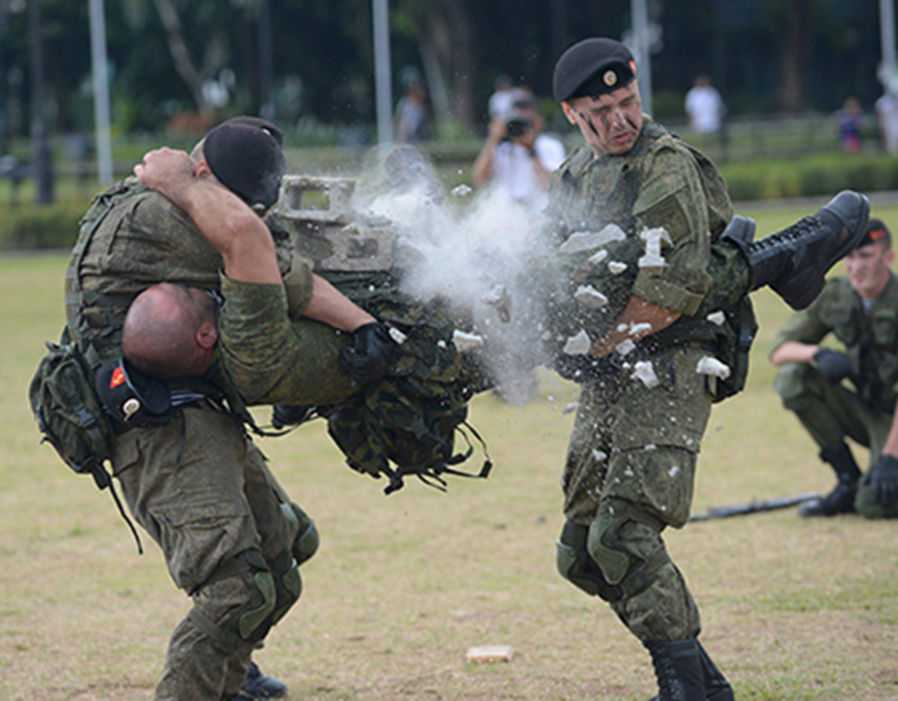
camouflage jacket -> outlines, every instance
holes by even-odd
[[[861,298],[846,278],[836,278],[828,281],[818,298],[806,309],[795,313],[777,334],[774,348],[788,341],[815,345],[831,334],[843,344],[853,369],[851,379],[863,401],[877,410],[892,413],[898,398],[898,278],[891,272],[888,283],[869,311],[865,311]]]
[[[709,159],[646,116],[641,135],[628,154],[596,157],[588,145],[577,149],[553,175],[550,186],[546,236],[560,247],[574,232],[598,231],[610,223],[619,226],[627,238],[607,245],[608,257],[599,264],[583,266],[586,258],[596,251],[567,257],[563,263],[573,285],[590,284],[609,299],[608,307],[593,320],[594,324],[606,324],[615,320],[632,295],[683,315],[676,323],[647,341],[656,347],[691,338],[709,338],[708,322],[688,317],[697,310],[709,285],[708,268],[711,242],[720,236],[733,214],[732,204],[721,175]],[[664,227],[672,242],[661,250],[666,264],[660,268],[639,268],[637,262],[646,250],[638,235],[645,229]],[[626,263],[623,273],[609,269],[608,262]],[[572,306],[558,305],[560,318]],[[572,288],[560,293],[568,300]],[[575,330],[568,324],[563,332]]]
[[[160,194],[148,189],[133,178],[127,178],[98,195],[81,221],[79,237],[73,249],[66,275],[65,296],[67,322],[72,335],[79,343],[92,345],[102,359],[115,356],[119,351],[122,324],[129,304],[137,294],[156,283],[167,281],[218,291],[221,258],[202,236],[185,213]],[[275,230],[274,235],[281,273],[290,274],[294,260],[289,234]],[[305,273],[311,290],[311,270]]]

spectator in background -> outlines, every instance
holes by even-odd
[[[395,124],[397,139],[400,142],[408,143],[426,140],[428,136],[428,124],[429,114],[427,90],[417,69],[403,69],[405,77],[402,81],[404,88],[404,92],[397,105],[395,116]]]
[[[887,152],[894,154],[898,153],[898,89],[888,86],[886,90],[882,96],[875,102],[874,106],[877,114],[878,122],[883,138],[884,146]]]
[[[689,127],[697,133],[714,133],[720,131],[721,121],[725,113],[725,106],[719,93],[713,86],[710,79],[707,75],[700,75],[695,78],[692,88],[687,92],[685,100],[685,108],[687,115]]]
[[[481,187],[491,184],[506,191],[513,200],[521,205],[536,219],[546,204],[550,174],[563,162],[565,154],[563,144],[557,139],[542,133],[545,121],[539,110],[537,100],[532,96],[525,93],[519,93],[506,117],[496,116],[490,122],[487,138],[473,166],[473,178],[476,186]]]
[[[514,91],[512,78],[504,73],[496,79],[494,93],[490,96],[488,104],[488,113],[491,120],[497,117],[506,117],[511,108],[511,105],[514,99]]]
[[[862,149],[862,132],[865,127],[865,117],[859,101],[854,97],[847,97],[837,114],[839,129],[839,138],[844,150],[851,153],[860,153]]]

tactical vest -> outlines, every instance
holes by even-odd
[[[702,154],[654,121],[647,119],[636,145],[625,157],[606,155],[596,158],[589,147],[580,147],[561,167],[553,178],[547,217],[557,246],[576,231],[599,231],[611,223],[623,229],[628,238],[607,245],[608,259],[626,263],[626,268],[618,275],[601,277],[601,284],[594,285],[608,298],[608,304],[600,310],[573,309],[569,301],[577,285],[591,283],[591,273],[583,261],[595,251],[562,257],[561,266],[571,284],[552,292],[556,302],[550,312],[554,332],[561,338],[574,334],[580,327],[600,331],[617,319],[631,296],[638,271],[638,260],[645,250],[637,235],[637,218],[657,193],[645,191],[649,187],[666,187],[665,183],[645,183],[651,157],[660,149],[672,148],[685,153],[697,170],[704,192],[712,241],[720,236],[732,216],[732,208],[723,178],[713,163]],[[736,309],[731,310],[725,328],[696,317],[683,316],[667,328],[640,341],[637,349],[646,355],[680,343],[701,343],[727,362],[747,369],[747,354],[756,325],[748,299]],[[734,392],[727,390],[724,397]]]
[[[121,331],[129,305],[137,294],[154,284],[167,280],[204,288],[218,288],[221,258],[192,225],[186,214],[160,195],[151,191],[132,177],[114,185],[96,197],[81,221],[79,235],[71,254],[65,280],[65,303],[69,334],[88,360],[94,373],[103,361],[120,355]],[[221,404],[254,427],[250,416],[220,360],[215,358],[205,378],[187,378],[169,383],[172,389],[198,392]],[[92,288],[86,289],[83,281],[87,268],[94,281]],[[139,225],[134,214],[140,209],[140,216]]]

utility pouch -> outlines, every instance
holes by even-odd
[[[48,352],[41,360],[30,384],[29,391],[30,403],[44,441],[49,442],[68,466],[77,473],[90,474],[100,490],[110,485],[110,476],[103,463],[111,458],[112,426],[102,407],[96,392],[89,363],[70,337],[67,326],[63,331],[59,344],[46,342]]]
[[[727,365],[731,371],[727,378],[714,377],[709,386],[712,402],[717,403],[741,391],[745,386],[749,368],[749,360],[751,347],[758,329],[758,326],[751,301],[745,296],[735,307],[725,310],[725,320],[718,330],[715,353],[719,360]]]

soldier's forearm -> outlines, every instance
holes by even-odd
[[[281,280],[273,239],[263,221],[238,197],[221,186],[210,181],[194,179],[182,187],[173,201],[188,214],[200,232],[222,256],[225,272],[232,278],[249,282],[276,283]]]
[[[303,316],[322,322],[344,331],[353,331],[363,324],[377,321],[374,317],[356,305],[323,278],[316,274],[312,277],[314,282],[311,297],[303,312]]]
[[[770,361],[775,365],[779,366],[789,362],[809,363],[813,361],[813,357],[820,348],[818,345],[805,344],[795,341],[786,341],[770,353]]]
[[[619,318],[605,334],[594,342],[590,354],[599,357],[607,354],[615,349],[622,343],[628,340],[636,342],[669,326],[680,317],[680,314],[635,297],[631,297]]]

